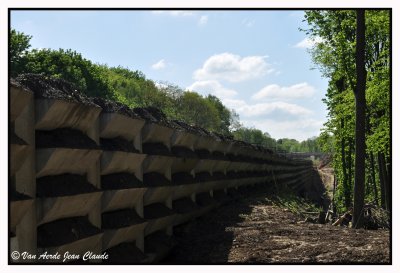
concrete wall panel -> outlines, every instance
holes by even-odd
[[[143,236],[145,227],[146,227],[147,223],[146,222],[144,223],[138,224],[118,229],[106,230],[104,231],[103,240],[103,247],[102,247],[104,250],[112,247],[124,242],[130,242],[135,241],[138,239],[142,239],[139,237]]]
[[[142,142],[145,143],[161,143],[163,144],[170,149],[171,147],[171,137],[174,132],[174,130],[170,128],[156,124],[152,123],[148,123],[146,124],[145,124],[142,130]]]
[[[199,161],[199,159],[193,158],[184,158],[174,157],[173,162],[171,166],[171,172],[172,174],[182,172],[186,172],[190,173],[195,167]]]
[[[139,216],[143,217],[143,196],[147,188],[130,188],[128,189],[106,191],[103,192],[102,203],[102,212],[112,211],[121,209],[126,208],[135,208],[135,209]]]
[[[86,105],[54,99],[36,99],[35,104],[36,116],[35,114],[36,123],[35,128],[38,130],[52,130],[58,128],[70,128],[79,130],[85,133],[97,143],[99,143],[98,128],[98,118],[101,111],[101,107],[90,107]]]
[[[146,156],[145,154],[130,153],[119,151],[104,151],[101,156],[101,175],[105,175],[114,173],[125,172],[136,173],[140,173],[142,168],[142,164]]]
[[[20,116],[23,111],[31,101],[33,98],[33,93],[29,91],[11,84],[10,89],[10,109],[10,115],[9,117],[11,122],[15,121],[15,119],[19,116]]]
[[[162,174],[169,180],[171,180],[171,167],[173,163],[174,159],[173,157],[164,156],[148,155],[143,162],[143,173],[154,172],[156,172]]]
[[[175,215],[171,215],[155,219],[148,220],[148,223],[146,227],[145,228],[145,236],[146,236],[160,230],[165,230],[169,228],[172,228],[176,215],[174,214]]]
[[[99,202],[102,194],[102,192],[95,192],[91,193],[79,194],[77,195],[60,197],[46,198],[42,199],[38,207],[38,225],[39,225],[59,219],[76,216],[82,216],[86,215],[91,212],[92,208]]]
[[[175,130],[172,135],[171,138],[171,146],[181,146],[194,150],[194,145],[198,138],[199,137],[195,135],[184,131]]]
[[[33,205],[34,201],[34,199],[29,199],[27,200],[15,201],[11,201],[10,204],[10,229],[14,229],[15,228],[17,224],[19,224],[22,219],[28,211],[31,206]]]
[[[166,206],[171,208],[171,198],[174,187],[170,186],[167,186],[163,187],[155,187],[147,188],[147,189],[144,195],[143,201],[145,206],[148,205],[156,203],[163,203],[167,205]]]
[[[93,236],[92,236],[79,240],[60,246],[57,247],[43,248],[39,250],[42,254],[46,251],[53,254],[57,252],[61,254],[62,255],[67,252],[79,255],[82,257],[86,252],[91,251],[97,254],[101,254],[101,241],[103,234],[101,233]]]
[[[100,126],[99,131],[100,137],[105,138],[112,138],[121,137],[127,140],[135,141],[136,136],[140,135],[142,129],[145,123],[145,121],[141,119],[136,119],[125,116],[120,114],[114,113],[102,113],[100,116]]]
[[[71,149],[66,148],[49,148],[45,149],[37,149],[36,154],[36,177],[38,178],[44,176],[55,175],[64,173],[85,174],[90,166],[96,163],[100,158],[102,151],[100,150]]]

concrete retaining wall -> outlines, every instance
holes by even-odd
[[[100,108],[54,99],[35,99],[32,93],[15,84],[10,85],[10,135],[16,135],[15,140],[10,140],[10,173],[9,188],[14,194],[10,201],[10,251],[27,252],[40,255],[43,251],[82,254],[89,250],[99,254],[109,250],[116,251],[130,243],[145,257],[136,262],[157,262],[173,244],[173,227],[202,215],[229,199],[228,191],[248,186],[272,183],[284,184],[300,189],[311,170],[311,165],[229,142],[219,141],[211,137],[197,135],[115,113],[103,113]],[[35,130],[50,131],[59,128],[66,128],[78,130],[99,145],[97,149],[71,148],[67,147],[35,148]],[[194,151],[203,149],[212,152],[219,152],[226,156],[224,160],[189,158],[143,153],[142,144],[161,143],[170,151],[174,147],[181,147]],[[41,184],[41,194],[37,194],[37,179],[47,179],[62,175],[75,175],[87,180],[82,188],[70,183],[66,192],[57,192],[57,184]],[[104,150],[100,147],[101,139],[121,138],[132,143],[138,153]],[[83,225],[83,219],[87,219],[86,230],[96,230],[91,233],[78,232],[74,229],[63,231],[66,241],[51,241],[48,234],[57,234],[67,222]],[[136,177],[135,181],[116,181],[106,186],[101,179],[114,174],[130,174]],[[159,181],[144,181],[143,176],[156,173],[160,175]],[[172,181],[173,174],[188,174],[188,180]],[[244,160],[229,160],[227,154],[248,159]]]

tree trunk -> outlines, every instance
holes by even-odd
[[[344,190],[345,198],[346,208],[348,211],[351,207],[352,206],[351,201],[351,197],[352,177],[352,154],[353,150],[352,148],[354,144],[353,145],[353,141],[350,137],[348,140],[348,146],[349,148],[347,156],[348,156],[347,162],[348,166],[348,172],[347,186]]]
[[[337,183],[336,179],[336,175],[334,175],[333,191],[332,198],[332,207],[333,215],[336,216],[336,209],[335,198]]]
[[[389,162],[387,165],[387,178],[386,189],[387,209],[390,211],[388,212],[392,212],[392,176],[391,163],[391,159],[389,156]]]
[[[381,161],[382,156],[381,153],[378,153],[378,166],[380,183],[381,199],[381,208],[386,209],[386,191],[385,180],[384,169],[382,165],[382,159]]]
[[[391,211],[391,182],[389,178],[388,170],[387,168],[386,161],[385,157],[383,153],[378,153],[378,157],[380,168],[382,173],[383,183],[383,187],[385,195],[385,208],[390,211]]]
[[[363,213],[365,189],[365,110],[366,105],[365,96],[366,77],[365,64],[365,9],[358,9],[357,12],[356,46],[356,64],[357,80],[355,96],[356,104],[356,130],[355,134],[356,138],[355,165],[354,199],[352,226],[355,228],[359,228],[363,227]]]
[[[349,186],[348,180],[347,170],[345,149],[346,142],[345,144],[345,139],[342,135],[341,142],[341,153],[342,165],[343,179],[342,184],[343,182],[343,186],[345,201],[345,206],[347,210],[349,209],[351,201],[350,200],[350,196],[348,190]],[[344,130],[344,120],[342,117],[341,121],[341,125],[342,133]]]
[[[371,151],[369,155],[370,157],[370,165],[371,171],[372,185],[374,193],[374,197],[376,206],[379,206],[378,201],[378,193],[376,184],[375,171],[375,167],[374,156],[372,152]]]

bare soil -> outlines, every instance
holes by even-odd
[[[309,223],[303,219],[284,208],[276,206],[266,199],[266,194],[261,194],[258,188],[259,193],[249,198],[233,201],[191,223],[175,228],[175,233],[178,245],[163,263],[172,264],[255,264],[360,264],[391,264],[390,245],[390,232],[386,230],[357,230],[346,227],[340,227]]]

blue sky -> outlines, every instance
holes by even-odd
[[[322,102],[327,86],[327,80],[322,78],[318,70],[310,70],[313,66],[307,49],[313,44],[298,28],[306,26],[302,22],[302,11],[249,10],[245,11],[232,10],[226,11],[199,10],[195,11],[141,11],[137,10],[113,11],[11,11],[11,26],[17,30],[33,36],[31,43],[33,48],[71,48],[96,63],[127,67],[133,70],[140,70],[150,79],[161,82],[166,81],[205,95],[210,93],[219,97],[228,108],[234,109],[240,116],[241,121],[245,126],[258,128],[276,138],[292,138],[303,140],[313,136],[317,136],[326,118],[325,106]]]

